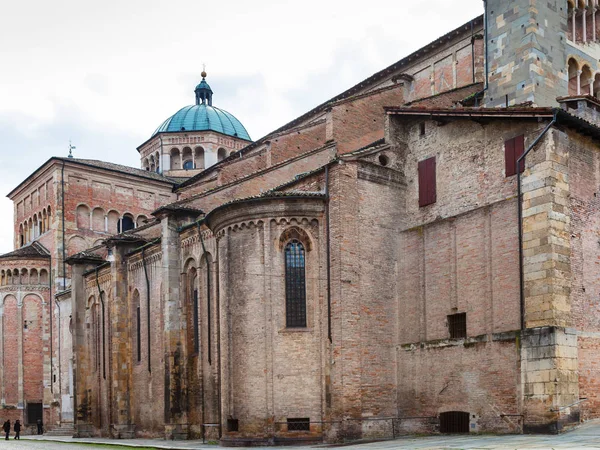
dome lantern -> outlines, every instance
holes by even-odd
[[[202,79],[201,83],[197,85],[195,89],[196,99],[196,106],[201,104],[205,105],[212,106],[212,98],[213,92],[208,84],[205,79],[207,75],[205,71],[201,72]]]

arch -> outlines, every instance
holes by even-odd
[[[593,89],[594,95],[596,98],[600,98],[600,73],[596,73],[595,76],[593,84]]]
[[[37,214],[34,214],[33,219],[33,238],[36,239],[39,235],[39,227],[38,218]]]
[[[150,169],[149,159],[148,158],[144,158],[142,162],[142,167],[144,170],[149,171]]]
[[[160,166],[161,168],[160,159],[160,154],[158,151],[155,154],[156,173],[160,173]]]
[[[23,247],[25,243],[24,238],[24,233],[23,224],[20,224],[19,226],[18,245],[19,247]]]
[[[82,237],[78,236],[72,236],[69,240],[67,246],[67,254],[70,256],[78,253],[88,248],[87,242]]]
[[[32,284],[40,284],[39,279],[39,275],[37,269],[34,268],[30,270],[29,277],[29,283]]]
[[[182,153],[183,169],[187,170],[191,170],[194,169],[194,158],[192,153],[192,149],[189,147],[184,147]]]
[[[12,272],[9,268],[6,273],[6,284],[8,285],[12,285],[13,283]]]
[[[0,285],[5,285],[6,283],[6,274],[5,270],[0,270]]]
[[[135,228],[135,224],[134,220],[133,215],[127,213],[125,214],[124,214],[120,221],[119,229],[119,233],[120,233],[131,230]]]
[[[113,210],[112,210],[108,212],[107,217],[107,232],[111,234],[117,234],[119,231],[119,225],[120,215],[117,211]]]
[[[29,237],[28,241],[31,242],[35,239],[34,236],[34,231],[32,218],[29,218],[28,223]]]
[[[181,159],[181,155],[179,149],[177,148],[173,148],[170,150],[171,170],[180,170],[182,167]]]
[[[79,204],[76,209],[76,218],[77,228],[82,230],[86,230],[90,229],[90,210],[88,206],[83,204]]]
[[[581,68],[580,83],[580,93],[583,95],[593,95],[593,75],[590,66],[586,64]]]
[[[312,241],[307,233],[304,229],[297,226],[291,226],[283,231],[281,235],[279,240],[280,250],[283,250],[287,243],[292,240],[296,240],[302,243],[305,247],[307,252],[312,250]]]
[[[203,147],[200,146],[195,148],[194,155],[195,167],[198,169],[204,169],[205,167],[205,151]]]
[[[232,150],[229,154],[230,157],[234,155],[236,152],[235,150]]]
[[[48,278],[48,271],[45,269],[41,269],[39,273],[39,283],[42,284],[48,284],[49,279]]]
[[[21,269],[20,278],[20,284],[29,284],[29,273],[27,269],[26,268],[22,268],[24,269]]]
[[[46,232],[47,230],[47,213],[45,207],[42,212],[42,234]]]
[[[106,224],[105,213],[103,209],[98,207],[93,209],[92,216],[92,230],[106,232]]]
[[[285,266],[285,285],[286,307],[286,327],[291,328],[305,328],[307,324],[306,291],[306,275],[305,252],[304,246],[298,239],[291,239],[286,245],[284,250]]]
[[[155,171],[156,166],[154,156],[155,155],[151,155],[149,159],[150,171],[153,172]]]
[[[137,228],[146,224],[148,220],[148,218],[144,215],[139,215],[136,220],[136,228]]]
[[[220,161],[224,160],[227,156],[227,152],[226,149],[221,147],[221,148],[218,149],[217,154],[217,160]]]
[[[185,271],[187,278],[188,285],[186,288],[186,293],[188,309],[190,312],[189,316],[191,323],[189,323],[189,328],[191,332],[192,349],[194,354],[198,354],[200,350],[200,322],[199,315],[200,307],[198,287],[198,275],[194,260],[190,258],[186,264],[187,269]]]
[[[47,224],[46,228],[48,231],[51,227],[51,208],[49,205],[47,208]]]
[[[576,59],[571,57],[568,61],[568,80],[569,78],[568,87],[568,92],[569,96],[573,96],[578,95],[579,87],[579,65]]]

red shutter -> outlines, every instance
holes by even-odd
[[[418,165],[419,201],[419,206],[422,207],[427,205],[428,196],[427,193],[427,160],[419,161]]]
[[[510,139],[505,142],[505,176],[508,177],[512,176],[516,174],[516,169],[515,146],[515,139]]]
[[[419,206],[422,207],[427,206],[436,202],[436,161],[435,156],[426,160],[420,161],[418,166],[419,178]]]
[[[516,167],[518,159],[524,154],[524,135],[521,135],[515,138],[514,137],[515,145],[515,167]],[[523,173],[525,168],[525,162],[523,159],[519,165],[519,169],[518,169],[520,173]]]

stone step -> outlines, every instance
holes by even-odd
[[[75,432],[75,430],[73,424],[62,424],[61,426],[45,432],[44,435],[49,436],[73,436]]]

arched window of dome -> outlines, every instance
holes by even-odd
[[[592,85],[594,80],[593,81],[593,76],[590,68],[587,64],[582,67],[582,71],[580,77],[581,81],[580,82],[580,93],[583,95],[591,95],[593,87]]]
[[[205,152],[203,148],[201,147],[196,147],[195,150],[195,167],[199,169],[204,169],[205,167],[205,161],[204,163],[205,157]]]
[[[181,154],[178,148],[172,148],[170,152],[171,158],[171,170],[181,170],[182,166]]]
[[[219,148],[217,153],[217,157],[218,161],[222,161],[223,160],[227,157],[227,153],[226,149],[222,148]]]
[[[146,216],[144,215],[139,215],[136,220],[136,228],[142,226],[143,226],[146,224],[148,220]]]
[[[302,328],[307,326],[306,311],[306,291],[305,268],[305,250],[303,244],[297,240],[292,240],[285,246],[285,281],[286,303],[286,327],[291,328]]]
[[[156,167],[155,162],[153,154],[151,157],[150,155],[149,161],[150,167],[150,171],[154,172]]]
[[[160,153],[157,151],[155,155],[156,171],[156,173],[160,173]]]
[[[194,168],[194,163],[192,149],[189,147],[185,147],[182,152],[182,168],[185,170],[190,170]]]
[[[142,163],[142,168],[147,171],[151,170],[150,169],[149,159],[147,158],[145,158]]]
[[[119,225],[119,229],[118,232],[121,233],[135,228],[135,224],[133,216],[130,214],[125,214],[122,218]]]

